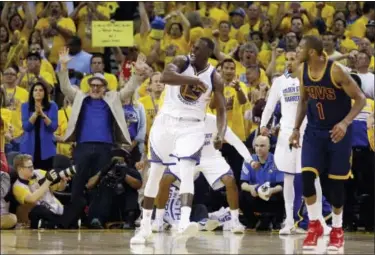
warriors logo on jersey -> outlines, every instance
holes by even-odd
[[[193,85],[195,86],[187,85],[180,86],[180,92],[179,99],[181,100],[185,103],[192,104],[196,103],[201,96],[201,95],[207,91],[207,89],[204,85],[201,84],[197,85]]]

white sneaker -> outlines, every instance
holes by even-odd
[[[141,226],[139,230],[135,235],[135,236],[131,238],[130,243],[133,244],[144,244],[147,242],[151,241],[152,232],[151,228],[151,224],[147,223],[141,222]]]
[[[208,231],[213,231],[220,226],[220,222],[217,220],[210,219],[208,220],[207,221],[205,226],[205,230]]]
[[[295,233],[298,234],[306,234],[307,232],[307,231],[303,229],[298,227],[298,228],[295,229]]]
[[[225,221],[223,224],[223,231],[230,231],[231,229],[231,221]]]
[[[231,220],[231,232],[235,234],[243,234],[245,231],[245,226],[242,225],[239,221],[240,220]]]
[[[279,235],[293,235],[296,231],[295,227],[292,225],[285,225],[281,230],[280,228]]]
[[[152,224],[152,227],[151,228],[153,233],[163,232],[165,230],[164,226],[164,222],[162,221],[154,220]]]
[[[182,225],[181,223],[179,224],[178,233],[180,236],[184,236],[189,238],[197,235],[199,231],[199,224],[195,222],[189,222],[188,224],[184,224]]]

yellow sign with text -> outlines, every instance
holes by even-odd
[[[92,47],[130,47],[134,46],[133,25],[133,21],[92,21]]]

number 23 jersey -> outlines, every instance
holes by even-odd
[[[215,70],[213,66],[209,64],[201,71],[197,72],[190,62],[190,60],[187,56],[187,61],[184,69],[181,75],[184,75],[194,77],[198,77],[205,83],[207,87],[200,85],[189,85],[173,86],[166,84],[165,89],[165,96],[163,104],[160,111],[162,113],[170,115],[177,118],[192,118],[202,120],[205,118],[207,104],[209,103],[213,85],[213,77]]]

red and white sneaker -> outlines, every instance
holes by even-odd
[[[328,245],[327,250],[332,251],[339,251],[344,245],[344,232],[342,228],[332,228],[331,232],[330,233],[330,237]]]
[[[315,220],[309,222],[307,235],[303,243],[303,249],[308,250],[315,249],[317,246],[319,236],[320,238],[323,234],[323,228],[319,220]]]

